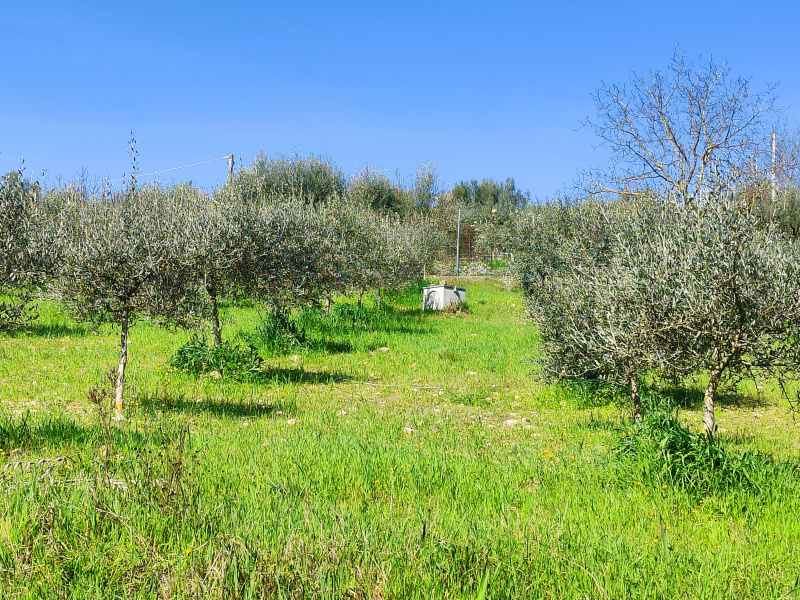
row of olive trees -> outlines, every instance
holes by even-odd
[[[592,378],[615,382],[629,388],[637,421],[641,418],[640,383],[648,372],[669,380],[702,374],[705,378],[704,425],[710,435],[715,431],[715,401],[721,385],[749,377],[798,378],[800,368],[800,248],[773,224],[763,222],[747,203],[732,195],[688,204],[656,199],[623,199],[605,203],[589,201],[543,207],[529,230],[529,250],[523,259],[522,280],[532,318],[539,329],[544,348],[543,369],[557,379]]]
[[[345,199],[353,204],[397,217],[423,219],[428,222],[428,231],[434,233],[437,239],[450,239],[450,244],[440,247],[440,260],[454,252],[454,238],[459,209],[462,213],[462,223],[472,227],[475,246],[486,253],[495,250],[510,252],[515,250],[514,241],[515,223],[530,200],[530,194],[517,188],[512,177],[501,183],[490,180],[459,182],[449,190],[444,187],[433,164],[420,164],[407,182],[392,178],[380,170],[367,167],[349,178],[328,158],[316,156],[284,155],[269,157],[262,153],[248,166],[238,170],[229,185],[245,196],[265,201],[290,196],[315,206],[322,202]]]
[[[365,291],[400,286],[418,278],[429,258],[429,239],[423,222],[392,221],[367,207],[337,196],[313,203],[273,196],[268,200],[229,185],[209,196],[189,185],[132,187],[107,197],[94,197],[70,187],[43,194],[16,175],[5,177],[1,194],[3,259],[0,286],[4,308],[14,301],[15,313],[3,308],[0,318],[5,326],[19,325],[28,294],[35,289],[56,297],[78,319],[117,324],[120,328],[120,355],[116,385],[117,417],[122,417],[130,325],[143,316],[157,323],[193,327],[210,322],[216,344],[222,341],[219,300],[233,295],[246,296],[285,310],[294,306],[329,302],[337,294],[358,293],[359,302]]]

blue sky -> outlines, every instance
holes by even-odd
[[[570,183],[579,167],[603,166],[606,156],[581,121],[595,112],[591,95],[601,82],[622,82],[635,72],[665,68],[677,46],[690,58],[707,57],[728,61],[734,73],[752,78],[755,89],[776,82],[786,118],[795,127],[800,120],[800,36],[800,2],[566,2],[201,2],[49,2],[0,0],[0,172],[18,168],[23,157],[27,173],[38,178],[44,169],[50,182],[73,179],[84,167],[91,176],[116,178],[131,170],[126,143],[134,131],[143,174],[231,154],[248,162],[260,151],[327,155],[350,174],[367,165],[408,176],[418,163],[434,162],[444,183],[453,184],[462,179],[514,177],[519,186],[541,199]],[[226,178],[225,160],[162,174],[162,181],[191,180],[210,188]]]

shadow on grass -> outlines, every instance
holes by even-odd
[[[307,331],[330,337],[334,339],[342,335],[349,335],[361,333],[377,333],[426,334],[431,333],[432,327],[429,318],[434,314],[430,311],[424,311],[420,308],[396,307],[386,304],[379,308],[365,308],[359,309],[353,305],[344,303],[335,305],[329,315],[319,310],[305,312],[300,319]]]
[[[67,416],[40,416],[27,413],[16,417],[5,414],[0,415],[0,449],[4,449],[7,453],[17,449],[27,451],[45,448],[60,450],[66,446],[87,447],[94,447],[102,445],[104,441],[102,432],[99,424],[84,425]],[[112,443],[118,446],[128,446],[142,443],[142,435],[136,432],[119,429],[112,426],[109,431]]]
[[[27,327],[17,335],[22,335],[34,337],[52,338],[73,337],[86,337],[98,333],[98,329],[89,324],[79,323],[34,323]]]
[[[393,334],[410,335],[424,335],[434,332],[433,322],[428,320],[429,315],[419,308],[395,307],[388,305],[381,307],[359,307],[346,301],[332,305],[330,312],[325,312],[319,308],[311,309],[290,316],[267,313],[262,316],[261,323],[251,332],[239,332],[238,339],[256,348],[265,357],[286,356],[295,352],[310,352],[333,355],[356,352],[367,346],[367,351],[384,346],[384,342],[376,343],[374,338],[378,336],[385,337]],[[291,344],[280,344],[283,335],[292,340]]]
[[[158,413],[171,412],[191,414],[196,413],[210,414],[216,417],[267,417],[290,414],[296,410],[296,404],[293,400],[283,401],[275,403],[262,403],[251,401],[232,402],[208,398],[190,398],[184,395],[165,394],[156,392],[149,394],[140,394],[133,399],[143,411],[150,413]]]
[[[306,344],[306,349],[312,352],[318,352],[330,354],[341,354],[353,352],[355,348],[354,344],[348,341],[331,339],[323,339],[321,340],[313,340]]]
[[[689,410],[702,410],[704,403],[704,391],[698,388],[664,387],[660,392],[666,397],[678,408]],[[764,398],[747,394],[735,393],[730,393],[718,394],[715,400],[715,406],[720,407],[747,408],[760,408],[766,406],[767,402]]]
[[[200,396],[191,398],[181,394],[158,392],[140,393],[132,399],[134,404],[149,412],[168,410],[208,412],[221,416],[267,416],[278,410],[293,410],[293,404],[285,402],[272,405],[251,401],[234,401],[218,400]],[[311,371],[297,367],[281,368],[270,368],[245,378],[223,377],[219,380],[219,384],[232,383],[245,383],[259,385],[282,385],[325,384],[338,383],[352,380],[349,375],[337,372]]]
[[[337,372],[317,371],[312,371],[297,367],[286,368],[270,367],[252,376],[248,381],[249,383],[264,384],[324,384],[337,383],[350,379],[349,375]]]

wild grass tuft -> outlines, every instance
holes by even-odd
[[[174,368],[197,376],[212,373],[216,373],[223,377],[242,380],[252,379],[258,375],[263,362],[255,347],[249,345],[244,347],[225,341],[217,345],[209,345],[203,337],[193,336],[174,353],[169,361],[169,365]]]
[[[719,438],[691,432],[679,419],[675,412],[660,410],[647,414],[641,424],[630,427],[623,431],[615,451],[622,465],[633,472],[633,478],[659,486],[677,487],[694,497],[735,493],[761,494],[768,490],[775,492],[796,486],[798,482],[797,463],[788,461],[776,461],[772,457],[747,450],[743,451],[729,450]]]
[[[306,335],[302,324],[294,317],[285,311],[271,310],[263,316],[261,320],[252,332],[242,334],[241,337],[250,345],[257,348],[265,355],[279,356],[288,354],[303,349],[306,343]]]

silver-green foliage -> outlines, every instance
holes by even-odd
[[[405,190],[399,185],[395,183],[386,175],[379,171],[367,168],[363,170],[350,180],[346,192],[347,196],[357,203],[381,213],[404,213],[408,211],[412,202],[412,192]]]
[[[306,157],[295,155],[291,157],[280,155],[274,158],[268,157],[262,152],[253,162],[251,166],[242,169],[237,172],[231,185],[239,194],[252,200],[269,201],[277,199],[301,199],[312,204],[326,201],[344,194],[346,182],[344,174],[331,160],[324,157],[310,155]]]
[[[554,207],[542,214],[540,227],[533,228],[531,249],[524,262],[523,282],[532,316],[539,328],[545,353],[543,360],[545,371],[558,378],[595,377],[630,385],[638,415],[638,382],[651,368],[670,376],[708,376],[705,392],[704,425],[710,434],[715,429],[714,402],[721,383],[773,375],[781,380],[800,376],[800,351],[796,343],[800,330],[800,249],[772,226],[763,227],[748,206],[731,196],[688,205],[654,200],[583,203],[573,207]]]
[[[34,240],[37,204],[40,192],[39,187],[26,181],[21,172],[9,172],[0,179],[0,330],[12,330],[28,324],[36,315],[28,303],[31,298],[30,285],[42,275],[46,255],[41,253]]]
[[[45,201],[49,221],[46,226],[56,232],[60,265],[57,279],[53,286],[59,297],[73,315],[86,320],[118,322],[122,314],[143,315],[179,322],[193,318],[185,311],[185,303],[194,290],[188,288],[179,262],[183,217],[183,196],[189,192],[187,188],[180,187],[168,189],[149,187],[138,190],[119,193],[110,198],[83,197],[69,190],[49,194]]]
[[[202,312],[202,304],[198,304],[196,283],[180,261],[186,197],[191,191],[184,186],[164,189],[155,186],[136,189],[131,186],[128,190],[115,194],[110,198],[84,196],[71,189],[48,195],[43,202],[44,218],[43,227],[53,233],[59,259],[58,270],[52,284],[53,290],[72,314],[81,319],[111,322],[120,325],[120,361],[117,373],[116,388],[117,417],[121,419],[128,352],[128,329],[136,317],[147,316],[157,321],[185,324],[195,323]]]

